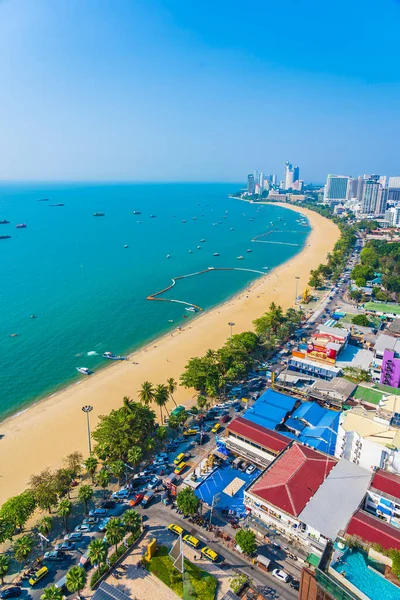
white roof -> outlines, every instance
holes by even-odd
[[[334,540],[340,531],[345,529],[348,522],[361,503],[369,486],[372,475],[370,471],[343,458],[336,465],[300,514],[298,519],[313,528],[327,538]]]
[[[375,351],[393,350],[399,353],[400,349],[400,339],[393,337],[389,335],[382,334],[378,336],[378,337],[375,343],[374,348]]]
[[[318,331],[322,333],[326,333],[337,337],[342,337],[346,339],[349,337],[349,333],[346,328],[342,328],[332,327],[324,325],[319,325],[317,328]]]

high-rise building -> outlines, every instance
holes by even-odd
[[[372,176],[369,179],[365,180],[363,193],[361,203],[361,212],[368,215],[374,214],[375,215],[381,215],[385,213],[387,201],[387,192],[381,185],[379,182],[379,176]]]
[[[299,180],[299,166],[295,166],[293,172],[293,182],[295,182]]]
[[[400,227],[400,206],[396,206],[388,209],[385,213],[385,218],[389,223],[390,226],[395,227]]]
[[[253,174],[249,174],[247,180],[247,189],[248,193],[253,194],[255,190],[255,183],[254,176]]]
[[[275,174],[271,174],[270,176],[270,180],[273,186],[277,185],[277,175]]]
[[[284,189],[291,189],[294,179],[294,173],[292,164],[288,162],[285,163],[284,182]]]
[[[400,177],[391,177],[389,178],[388,189],[388,200],[395,201],[400,201]]]
[[[357,189],[356,198],[358,202],[361,202],[363,194],[365,178],[361,176],[360,175],[357,179]]]
[[[356,178],[351,178],[348,183],[346,200],[348,201],[357,197],[358,179]]]
[[[326,184],[325,186],[324,201],[325,204],[336,204],[344,202],[346,200],[348,183],[350,178],[347,176],[328,174]]]

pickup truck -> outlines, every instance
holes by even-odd
[[[152,490],[147,490],[144,494],[143,500],[140,503],[142,507],[145,507],[151,502],[155,495],[155,492]]]

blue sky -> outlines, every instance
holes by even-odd
[[[328,172],[356,175],[370,172],[399,176],[400,102],[400,2],[393,0],[338,0],[328,3],[315,0],[275,2],[266,0],[33,0],[0,0],[0,178],[4,180],[81,180],[242,181],[253,168],[281,176],[286,159],[301,166],[301,177],[308,181],[323,181]]]

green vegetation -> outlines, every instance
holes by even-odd
[[[365,370],[361,368],[355,367],[344,367],[343,371],[345,378],[355,383],[360,383],[364,381],[366,382],[371,381],[371,376],[368,370]]]
[[[400,294],[400,242],[390,242],[382,240],[370,240],[365,245],[360,254],[360,258],[361,264],[355,266],[352,272],[352,277],[358,286],[365,286],[368,280],[373,280],[375,276],[375,272],[382,274],[382,285],[386,291],[393,295],[392,299],[397,301]],[[387,294],[381,295],[379,287],[373,295],[378,300],[387,298]]]
[[[245,554],[250,555],[255,552],[257,548],[256,539],[256,535],[253,531],[246,529],[238,529],[240,530],[236,533],[235,540],[238,545]]]
[[[82,485],[79,489],[78,493],[78,497],[79,499],[84,505],[85,514],[88,514],[88,504],[91,499],[92,499],[93,495],[93,489],[88,485]]]
[[[4,578],[7,574],[9,570],[10,564],[10,558],[6,555],[1,553],[0,558],[0,575],[1,585],[4,585]]]
[[[58,588],[55,584],[52,584],[45,589],[40,597],[41,600],[62,600],[63,596],[63,594],[62,590]]]
[[[217,580],[210,574],[204,571],[185,559],[185,596],[181,573],[174,567],[171,559],[168,554],[168,549],[162,545],[147,564],[148,570],[155,575],[166,585],[181,598],[190,596],[202,600],[214,600],[217,587]],[[190,588],[189,595],[186,588]]]
[[[14,529],[18,528],[22,532],[27,521],[30,518],[34,511],[36,506],[36,502],[33,494],[29,491],[26,491],[21,494],[10,498],[3,504],[0,510],[0,518],[13,525]]]
[[[128,405],[124,404],[121,408],[112,410],[109,415],[103,415],[99,417],[99,422],[92,435],[97,444],[94,451],[101,460],[114,461],[120,459],[125,461],[132,446],[144,446],[149,435],[152,434],[155,428],[155,416],[154,412],[142,404],[130,400]]]
[[[369,320],[367,316],[363,314],[359,314],[352,317],[352,323],[356,325],[367,327],[373,327],[373,325]]]
[[[400,305],[396,304],[377,303],[373,302],[369,302],[364,305],[365,310],[373,312],[379,312],[400,315]]]
[[[105,535],[107,543],[115,546],[115,552],[117,551],[118,545],[123,539],[125,535],[125,531],[124,524],[121,518],[113,517],[106,525],[105,531]]]
[[[188,516],[196,514],[199,508],[200,504],[200,500],[195,494],[194,489],[190,487],[186,487],[178,493],[176,498],[177,504],[178,509],[182,511],[185,516]]]
[[[78,596],[81,597],[80,592],[85,588],[86,582],[87,577],[86,572],[83,567],[77,566],[72,566],[68,571],[66,575],[66,586],[69,592],[74,593],[78,593]]]
[[[87,471],[91,478],[93,484],[95,481],[95,476],[98,466],[98,460],[93,456],[89,456],[84,463],[84,465]]]
[[[269,310],[261,317],[253,321],[256,332],[266,352],[269,353],[277,347],[289,339],[300,325],[304,317],[304,312],[290,308],[284,314],[281,307],[273,302],[269,305]]]
[[[108,548],[106,543],[101,539],[95,539],[90,542],[88,550],[89,550],[88,557],[92,565],[97,565],[97,570],[100,575],[101,566],[105,564],[108,553]]]
[[[21,563],[25,563],[27,559],[33,550],[35,545],[35,541],[32,535],[23,535],[14,543],[13,548],[14,555],[16,560]]]
[[[68,531],[68,517],[71,515],[72,511],[72,503],[71,501],[67,499],[62,499],[59,504],[57,511],[60,516],[64,519],[64,526],[66,531]]]
[[[242,574],[240,574],[230,580],[230,587],[235,594],[238,594],[242,589],[249,581],[249,579],[246,575]]]

